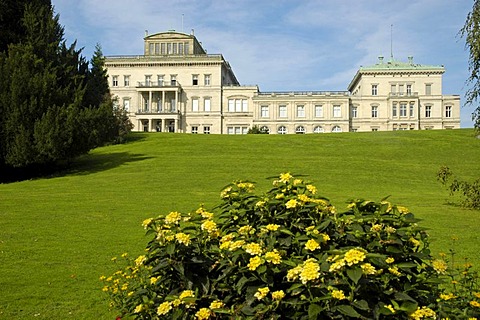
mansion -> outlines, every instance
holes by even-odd
[[[105,63],[108,74],[110,89],[117,103],[126,109],[134,126],[134,131],[191,133],[196,134],[246,134],[253,125],[272,134],[381,131],[404,130],[450,129],[460,128],[460,97],[456,95],[442,95],[442,77],[445,70],[443,66],[421,65],[413,62],[413,57],[409,57],[407,63],[391,59],[387,61],[380,56],[376,64],[359,68],[345,91],[261,92],[258,86],[244,86],[240,84],[229,64],[221,54],[208,54],[194,35],[169,31],[145,36],[144,41],[144,54],[136,56],[106,56]]]

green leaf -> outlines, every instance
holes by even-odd
[[[317,319],[317,315],[322,311],[322,309],[319,305],[315,304],[310,304],[308,310],[308,315],[309,319]]]
[[[167,254],[172,255],[174,254],[175,250],[175,243],[170,243],[166,246],[166,250]]]
[[[418,308],[418,304],[415,302],[407,301],[405,301],[400,305],[399,310],[404,311],[408,313],[412,313],[413,312]]]
[[[362,272],[361,268],[357,267],[356,268],[348,269],[347,270],[347,274],[350,279],[356,284],[357,284],[360,279],[361,278],[363,273]]]
[[[340,305],[336,307],[336,311],[337,310],[341,313],[347,316],[355,318],[360,318],[362,317],[352,306],[348,305]]]
[[[411,297],[407,294],[403,292],[396,292],[394,296],[396,300],[400,300],[401,301],[405,300],[409,301],[417,303],[416,302],[416,300]]]
[[[351,304],[358,309],[365,310],[369,310],[369,306],[367,302],[368,301],[362,300],[358,300],[360,301],[355,301]]]

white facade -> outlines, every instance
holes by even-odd
[[[145,36],[144,56],[115,56],[105,57],[111,92],[119,104],[128,110],[135,131],[196,133],[201,134],[244,134],[255,125],[274,134],[401,130],[446,129],[460,128],[460,99],[458,95],[442,96],[442,76],[445,71],[444,66],[430,66],[415,64],[410,56],[407,63],[392,60],[385,62],[380,56],[378,63],[372,66],[360,68],[349,85],[347,91],[281,92],[261,92],[257,86],[241,86],[227,61],[220,54],[208,55],[194,36],[171,31]]]

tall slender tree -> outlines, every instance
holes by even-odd
[[[480,0],[474,0],[472,11],[468,13],[465,24],[460,31],[460,35],[465,38],[465,46],[469,53],[469,70],[470,74],[467,80],[467,84],[471,86],[466,93],[466,104],[471,105],[477,102],[480,96]],[[480,132],[480,106],[477,106],[472,115],[472,119],[474,122],[475,129]]]

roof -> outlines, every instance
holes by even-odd
[[[351,82],[348,87],[348,90],[351,91],[356,83],[357,83],[362,73],[363,74],[373,72],[373,73],[394,72],[425,72],[444,73],[445,69],[443,65],[427,65],[415,63],[413,61],[413,57],[411,56],[408,57],[408,62],[405,62],[393,59],[393,56],[389,61],[384,61],[383,56],[379,56],[376,64],[368,66],[361,66],[353,78]]]

